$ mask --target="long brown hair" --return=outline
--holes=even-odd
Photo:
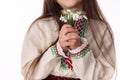
[[[111,38],[112,42],[114,42],[113,39],[113,38],[110,27],[108,23],[103,15],[99,6],[97,2],[97,0],[84,0],[82,1],[83,3],[83,11],[87,12],[86,13],[86,17],[87,15],[88,19],[92,19],[100,21],[106,24],[108,30]],[[41,16],[34,21],[34,22],[39,19],[51,17],[55,19],[55,20],[58,24],[60,29],[61,29],[62,24],[59,19],[59,18],[61,14],[62,7],[55,1],[57,0],[44,0],[43,11],[42,16]],[[26,76],[26,80],[31,80],[33,75],[32,75],[35,70],[36,67],[42,55],[41,55],[37,57],[32,63],[27,72]],[[95,33],[94,28],[91,27],[92,33],[93,36],[96,42],[96,43],[100,50],[104,55],[105,56],[104,52],[102,52],[101,47],[100,43],[101,45],[102,44],[102,47],[107,48],[104,46],[106,45],[102,43],[103,39],[101,42],[99,42],[97,41],[99,41],[96,34],[95,35],[96,31]],[[53,45],[52,43],[48,48]],[[101,38],[102,40],[102,38],[105,36],[101,37]],[[44,53],[46,51],[45,49]]]

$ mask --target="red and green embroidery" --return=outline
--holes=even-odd
[[[65,69],[69,69],[67,62],[66,64],[66,59],[65,58],[61,58],[61,67]]]
[[[65,56],[68,56],[68,58],[65,58],[60,55],[59,55],[56,45],[54,45],[54,47],[53,45],[51,49],[53,54],[57,59],[58,57],[61,58],[61,67],[64,69],[71,69],[72,70],[73,69],[72,62],[70,58],[71,57],[78,58],[82,57],[86,54],[88,54],[86,53],[90,50],[90,46],[88,45],[86,45],[86,47],[80,51],[76,53],[72,54],[70,53]]]
[[[71,69],[72,70],[73,69],[72,64],[72,62],[69,55],[65,55],[69,57],[67,58],[62,57],[64,56],[59,55],[59,53],[56,45],[54,45],[54,47],[53,45],[51,49],[53,54],[57,59],[58,57],[61,58],[61,67],[64,69]]]
[[[70,54],[71,57],[78,58],[82,57],[86,54],[88,54],[86,53],[90,50],[90,46],[88,44],[85,48],[78,52],[74,54]]]
[[[51,49],[53,54],[56,58],[61,57],[58,53],[58,51],[55,46],[52,46]]]

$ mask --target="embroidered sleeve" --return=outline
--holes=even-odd
[[[54,56],[57,57],[63,57],[67,58],[67,57],[63,51],[63,50],[60,45],[59,41],[54,45],[53,45],[51,49],[53,53]]]
[[[70,58],[69,52],[65,53],[64,53],[62,48],[59,42],[59,41],[54,45],[53,45],[51,49],[53,53],[53,54],[57,59],[58,57],[61,58],[61,67],[64,69],[71,69],[72,70],[73,69],[72,62]]]
[[[66,53],[63,52],[63,49],[62,49],[60,44],[59,41],[54,45],[53,45],[51,49],[53,54],[57,59],[58,57],[61,58],[61,67],[63,67],[65,69],[73,69],[72,62],[70,58],[70,57],[77,58],[83,57],[86,53],[87,55],[87,53],[90,49],[89,45],[86,39],[85,38],[81,38],[82,44],[81,46],[76,48],[77,49],[72,50],[68,50],[68,52]]]
[[[85,55],[86,53],[87,55],[87,53],[90,49],[90,47],[86,39],[85,38],[81,38],[82,44],[81,46],[76,48],[77,49],[69,50],[70,54],[70,56],[74,57],[75,58],[79,58]]]

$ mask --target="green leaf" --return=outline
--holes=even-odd
[[[69,24],[74,27],[75,21],[72,20],[72,19],[68,19],[70,20],[67,20],[67,24]]]

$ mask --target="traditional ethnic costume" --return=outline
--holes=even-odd
[[[111,36],[105,24],[102,22],[95,20],[89,20],[88,25],[88,26],[84,28],[85,32],[80,33],[82,37],[81,39],[82,43],[83,44],[79,47],[73,50],[67,50],[69,51],[65,54],[62,49],[58,40],[56,44],[53,44],[57,39],[58,39],[59,27],[55,20],[52,18],[47,18],[45,19],[41,19],[34,22],[31,26],[25,37],[23,45],[22,54],[22,72],[24,76],[27,72],[27,71],[33,60],[39,56],[42,55],[42,56],[39,61],[36,68],[35,73],[33,73],[33,78],[32,76],[31,80],[111,80],[115,71],[115,56],[114,43],[110,37]],[[101,51],[99,48],[95,40],[92,32],[91,27],[94,27],[95,33],[99,39],[100,40],[98,44],[99,46],[100,42],[103,42],[106,46],[106,48],[102,47],[102,43],[101,46]],[[106,49],[108,50],[109,48],[109,52],[106,51]],[[54,45],[50,46],[52,44]],[[102,37],[103,39],[100,38]],[[43,56],[42,54],[43,52]]]

